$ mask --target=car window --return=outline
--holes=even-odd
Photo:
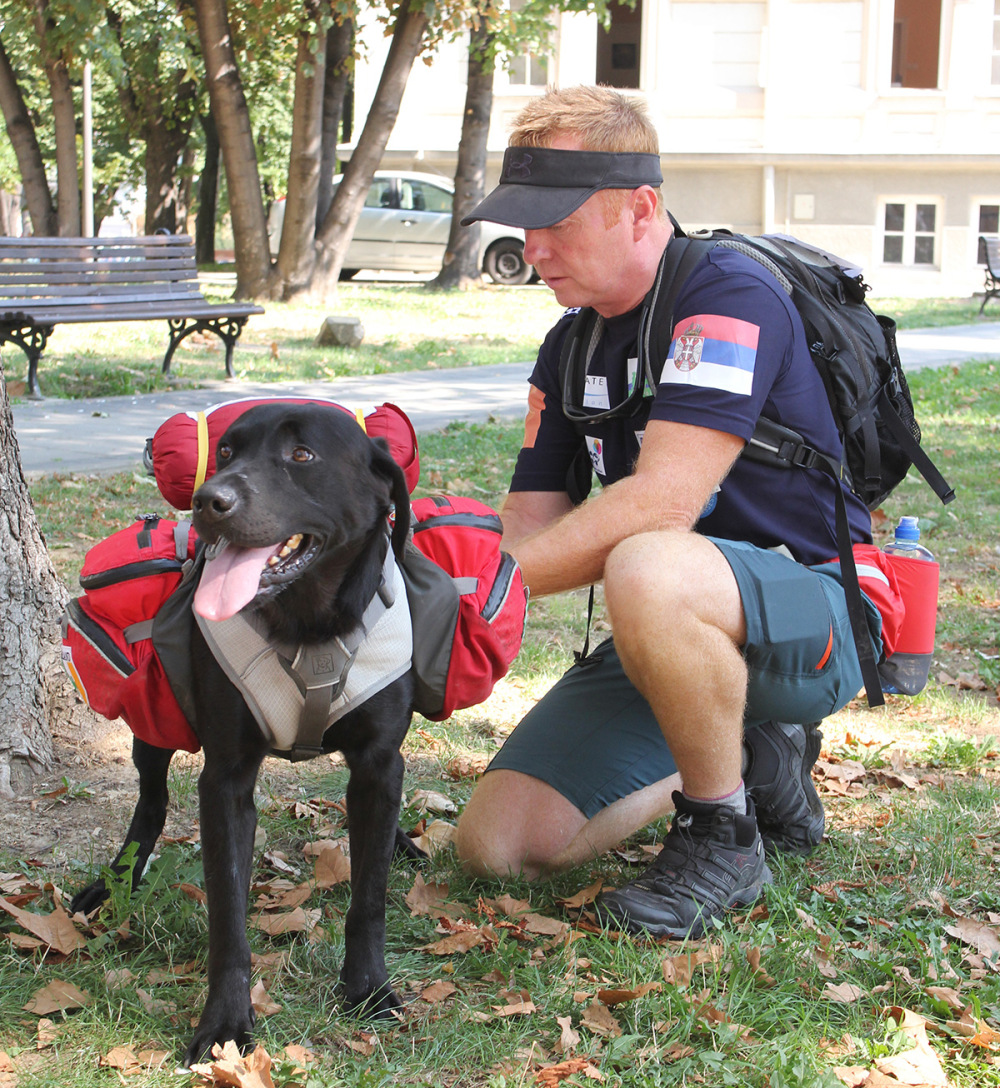
[[[414,180],[401,179],[401,208],[408,210],[443,213],[452,213],[452,194],[437,186]]]
[[[364,206],[371,208],[386,208],[393,207],[392,178],[375,179],[369,190]]]

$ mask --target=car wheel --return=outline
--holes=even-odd
[[[523,244],[515,240],[502,240],[493,244],[487,252],[484,259],[484,270],[495,283],[506,285],[522,285],[528,283],[534,272],[533,267],[525,262],[523,256]]]
[[[353,279],[361,269],[353,268],[342,268],[339,274],[339,281],[348,281]]]

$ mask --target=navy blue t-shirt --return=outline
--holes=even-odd
[[[540,393],[532,391],[525,445],[519,453],[510,491],[563,491],[571,462],[584,441],[602,486],[632,473],[648,418],[708,427],[749,440],[760,414],[798,432],[810,446],[839,459],[843,450],[822,382],[808,352],[801,320],[779,283],[759,263],[729,249],[715,248],[695,267],[677,301],[670,348],[657,390],[634,417],[586,424],[583,437],[562,412],[558,373],[560,349],[577,310],[568,311],[544,339],[530,382]],[[748,542],[766,548],[785,544],[795,559],[808,565],[836,557],[835,480],[819,470],[769,468],[740,457],[704,510],[695,528],[703,534]],[[588,368],[584,405],[596,409],[620,405],[636,378],[639,308],[606,321],[604,334]],[[870,515],[862,502],[845,488],[853,541],[871,543]]]

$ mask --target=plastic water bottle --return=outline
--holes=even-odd
[[[883,548],[884,552],[893,557],[893,567],[906,610],[894,651],[879,667],[883,691],[892,694],[916,695],[925,686],[933,654],[939,579],[939,567],[930,551],[920,543],[919,523],[916,517],[902,516],[896,528],[894,539]]]

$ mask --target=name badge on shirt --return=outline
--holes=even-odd
[[[603,455],[603,443],[601,439],[588,436],[585,439],[594,470],[601,476],[605,475],[605,467]]]
[[[610,403],[607,388],[607,380],[605,376],[587,374],[583,403],[584,407],[599,409],[610,409]]]

